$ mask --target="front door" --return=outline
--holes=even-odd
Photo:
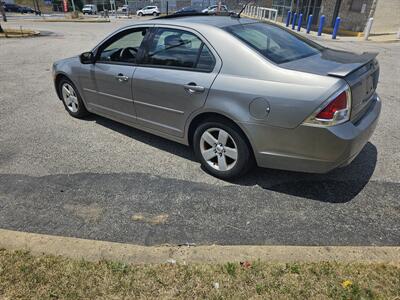
[[[136,67],[136,58],[143,40],[149,28],[134,28],[119,33],[112,37],[100,47],[92,71],[92,75],[95,82],[95,89],[86,88],[84,92],[91,95],[86,98],[89,103],[89,107],[95,112],[128,123],[135,123],[136,119],[135,109],[132,97],[132,80]]]
[[[133,76],[133,95],[138,123],[149,128],[172,135],[182,137],[186,121],[190,114],[204,105],[209,90],[219,70],[221,63],[207,45],[193,32],[170,27],[171,28],[155,28],[151,38],[146,46],[146,50],[143,59],[137,67]]]

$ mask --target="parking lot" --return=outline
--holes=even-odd
[[[383,102],[383,109],[378,126],[371,140],[351,165],[322,175],[297,173],[258,168],[234,182],[221,181],[206,174],[195,159],[192,151],[187,147],[95,115],[82,120],[71,118],[55,94],[50,66],[55,60],[79,54],[90,49],[109,33],[133,20],[121,20],[108,23],[52,23],[11,20],[6,26],[39,29],[45,34],[40,38],[0,39],[0,228],[31,232],[149,245],[169,244],[290,245],[400,245],[400,43],[355,42],[345,39],[334,41],[323,41],[324,45],[344,50],[379,52],[381,73],[378,90]]]

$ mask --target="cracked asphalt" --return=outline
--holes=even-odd
[[[52,61],[89,50],[109,32],[132,21],[114,21],[110,23],[47,23],[22,20],[12,20],[3,27],[32,28],[48,32],[44,37],[17,39],[0,39],[0,228],[30,232],[148,245],[170,244],[277,245],[400,245],[400,63],[398,59],[400,43],[353,42],[347,39],[320,42],[338,49],[379,52],[381,73],[378,91],[383,101],[382,115],[372,139],[351,165],[322,175],[297,173],[258,168],[236,182],[225,182],[207,175],[202,169],[189,148],[97,116],[79,120],[69,117],[55,93],[51,73]]]

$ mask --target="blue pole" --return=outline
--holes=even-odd
[[[290,11],[288,11],[288,13],[286,21],[286,27],[288,27],[290,23],[291,16],[292,12]]]
[[[310,32],[312,23],[313,15],[309,15],[307,25],[307,31],[306,31],[308,35]]]
[[[298,23],[297,31],[300,32],[302,24],[303,15],[304,14],[300,13]]]
[[[297,13],[295,13],[293,14],[292,23],[292,29],[295,29],[295,26],[297,17]]]
[[[320,21],[318,31],[318,36],[321,36],[325,21],[325,15],[323,15],[320,17]]]
[[[332,35],[332,39],[336,39],[337,34],[339,30],[341,18],[339,17],[337,17],[335,23]]]

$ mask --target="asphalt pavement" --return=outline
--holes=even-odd
[[[400,43],[357,42],[340,39],[336,41],[320,40],[323,44],[337,49],[379,52],[381,71],[378,90],[383,102],[382,114],[374,135],[361,153],[350,166],[323,175],[298,173],[256,168],[243,178],[232,182],[221,181],[206,174],[195,159],[191,150],[184,146],[98,116],[91,116],[84,120],[72,119],[65,111],[54,90],[51,72],[52,61],[89,50],[106,35],[133,20],[113,20],[109,23],[49,23],[19,20],[12,20],[2,27],[20,27],[41,30],[46,33],[43,37],[16,39],[0,39],[0,228],[30,232],[148,245],[170,244],[277,245],[400,245],[400,63],[398,59]]]

